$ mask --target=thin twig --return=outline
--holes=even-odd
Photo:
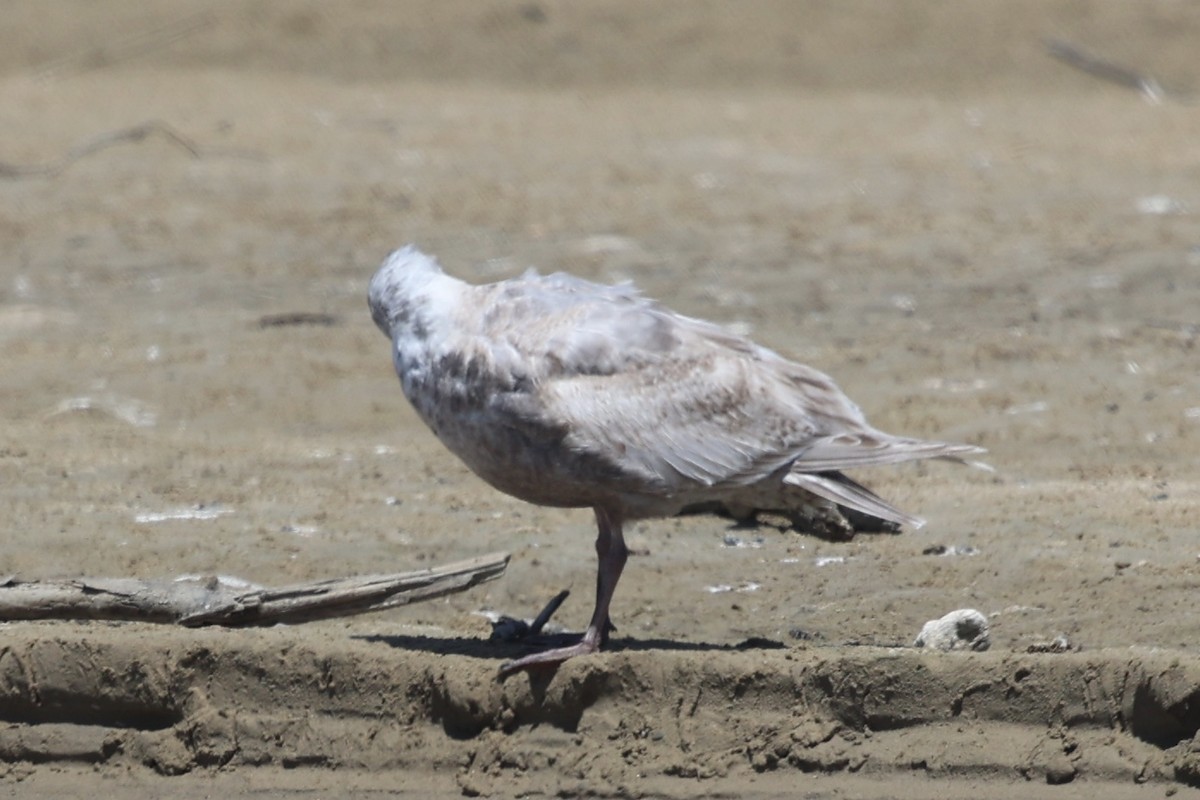
[[[200,148],[196,144],[161,121],[149,121],[134,126],[103,133],[73,147],[58,159],[40,164],[17,164],[0,161],[0,178],[17,179],[36,177],[56,177],[79,160],[122,143],[140,143],[155,135],[160,136],[183,150],[194,159],[218,153],[249,157],[254,155],[243,151],[218,151]]]
[[[1168,92],[1154,77],[1118,63],[1101,58],[1063,40],[1049,38],[1043,41],[1049,55],[1066,64],[1095,77],[1140,92],[1149,102],[1160,103],[1168,96]],[[1169,95],[1179,102],[1191,102],[1189,98],[1173,92]]]
[[[548,603],[529,626],[529,632],[533,635],[538,635],[553,615],[567,598],[570,594],[570,590],[563,590],[553,598]]]
[[[312,325],[310,326],[332,327],[340,324],[341,320],[336,315],[320,312],[305,312],[301,311],[266,315],[259,318],[257,327],[265,329],[270,328]]]
[[[563,590],[551,599],[533,621],[527,621],[507,615],[502,615],[492,620],[492,632],[490,637],[492,641],[513,642],[526,640],[539,635],[554,614],[570,594],[570,590]]]

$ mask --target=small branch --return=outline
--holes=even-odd
[[[40,177],[55,177],[83,158],[122,143],[139,143],[155,135],[162,137],[186,152],[192,158],[197,159],[219,152],[201,148],[166,124],[159,121],[149,121],[134,126],[104,133],[73,147],[58,159],[40,164],[22,164],[0,161],[0,178],[17,179]],[[255,158],[260,157],[246,151],[230,150],[220,150],[221,154]]]
[[[234,627],[291,624],[378,611],[427,600],[465,590],[503,575],[509,559],[508,554],[496,553],[431,569],[402,573],[347,578],[275,588],[249,587],[237,581],[216,577],[151,580],[125,579],[84,579],[24,582],[12,577],[0,581],[0,620],[67,619],[100,619],[174,623],[192,627],[215,625]]]
[[[528,621],[515,618],[508,615],[500,615],[491,620],[492,628],[491,639],[495,641],[513,642],[528,639],[539,635],[554,614],[570,594],[570,590],[563,590],[550,600],[534,620]]]
[[[340,319],[336,315],[320,312],[297,311],[266,315],[259,318],[258,327],[264,329],[281,327],[310,325],[315,326],[332,327],[340,324]]]
[[[1065,41],[1051,38],[1045,40],[1044,44],[1049,55],[1066,64],[1092,76],[1139,92],[1149,101],[1156,104],[1162,102],[1169,94],[1160,83],[1152,76],[1087,52]],[[1172,99],[1187,103],[1188,99],[1175,93],[1171,93]]]

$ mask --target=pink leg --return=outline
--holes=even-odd
[[[621,518],[607,510],[597,507],[595,513],[598,525],[596,544],[598,563],[596,602],[591,621],[581,640],[576,644],[537,653],[503,664],[499,670],[503,676],[535,665],[559,663],[575,656],[590,654],[598,651],[606,638],[609,627],[609,607],[628,555],[628,550],[623,538]]]

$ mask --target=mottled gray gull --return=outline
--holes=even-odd
[[[508,672],[598,651],[610,631],[609,606],[628,555],[621,528],[628,521],[674,515],[686,507],[714,503],[735,507],[818,510],[836,515],[839,506],[899,524],[921,526],[923,520],[899,510],[840,470],[930,458],[958,461],[982,448],[894,436],[875,429],[829,377],[710,323],[680,315],[640,295],[631,285],[604,286],[561,273],[543,276],[532,271],[513,279],[476,287],[445,274],[435,260],[410,245],[389,255],[369,284],[369,304],[374,321],[392,343],[392,359],[407,399],[444,445],[493,487],[525,501],[546,506],[592,508],[598,524],[596,602],[590,623],[579,643],[529,655],[501,667]]]

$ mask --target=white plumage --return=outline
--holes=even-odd
[[[485,481],[517,498],[543,505],[594,508],[599,525],[600,574],[596,611],[581,644],[533,655],[505,667],[511,670],[597,650],[608,628],[608,604],[626,557],[621,524],[632,519],[667,516],[696,505],[797,510],[814,507],[836,515],[835,504],[898,523],[919,526],[923,521],[892,506],[839,470],[928,458],[958,459],[981,448],[893,436],[875,429],[829,377],[712,324],[677,314],[641,296],[629,285],[603,286],[561,273],[542,277],[532,271],[518,278],[479,287],[446,275],[433,259],[410,246],[391,253],[369,284],[369,303],[374,321],[393,343],[393,360],[407,398],[443,443]]]

